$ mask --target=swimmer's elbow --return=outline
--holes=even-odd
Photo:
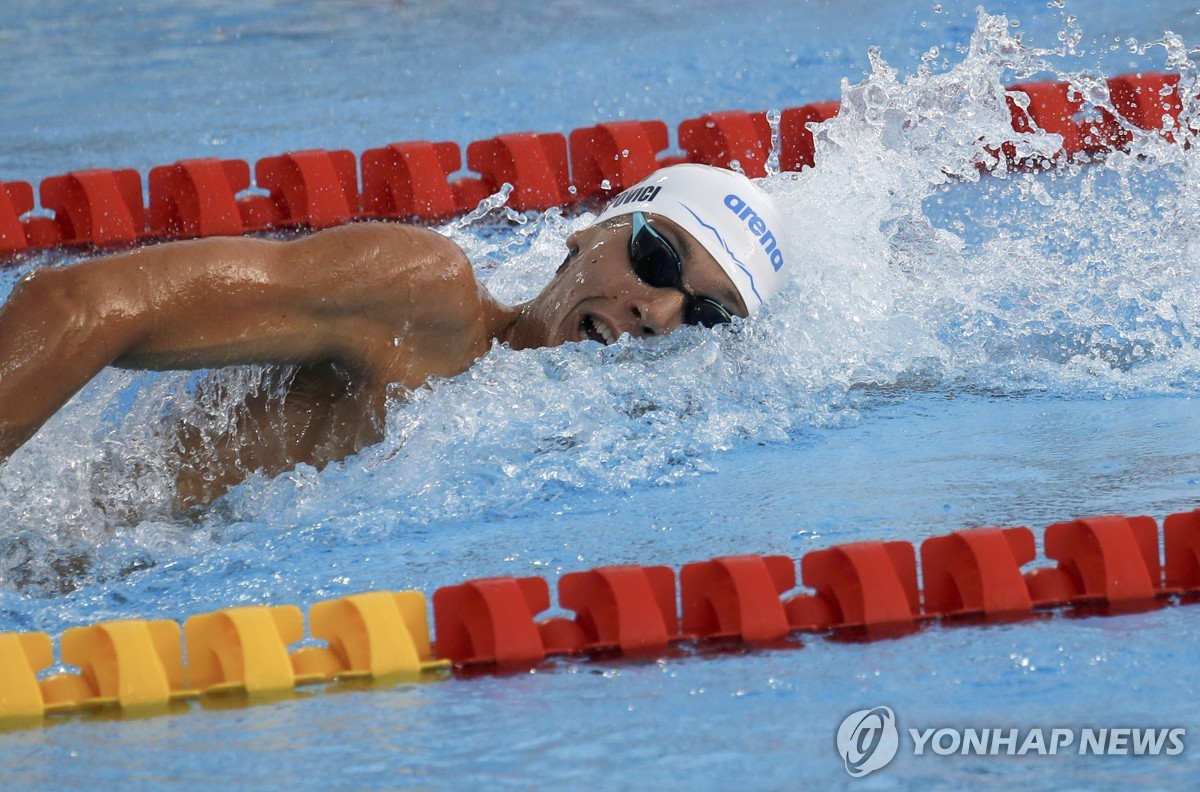
[[[9,305],[27,302],[42,305],[47,305],[68,300],[77,300],[80,295],[75,273],[70,267],[60,268],[43,267],[33,270],[20,279],[15,286],[9,299]]]
[[[36,369],[47,371],[72,371],[86,368],[88,377],[120,355],[131,343],[137,332],[134,314],[110,303],[103,288],[75,267],[37,269],[18,281],[0,315],[0,333],[8,336],[0,341],[0,360],[26,361],[22,369],[35,360],[39,361]]]
[[[40,327],[42,331],[56,337],[73,336],[77,335],[96,322],[97,312],[77,274],[70,268],[45,268],[35,270],[21,279],[14,288],[5,309],[7,313],[23,314],[29,327],[29,320],[36,320],[34,326]]]

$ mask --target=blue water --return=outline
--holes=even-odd
[[[1029,77],[1088,80],[1143,69],[1190,69],[1200,18],[1186,3],[1099,8],[1038,2],[994,3],[978,18],[972,4],[827,3],[543,4],[216,1],[204,3],[13,3],[0,24],[0,180],[30,180],[85,167],[151,167],[194,156],[254,158],[306,147],[364,149],[409,139],[469,141],[523,129],[560,132],[616,118],[680,120],[718,109],[772,110],[845,96],[845,116],[821,129],[816,170],[766,179],[787,214],[804,263],[781,297],[756,319],[719,332],[687,331],[657,342],[491,353],[471,372],[423,391],[389,415],[386,441],[339,465],[250,480],[198,515],[172,512],[163,417],[218,427],[241,392],[272,385],[271,373],[248,368],[208,375],[108,373],[97,379],[0,471],[0,629],[49,631],[121,617],[174,618],[237,604],[301,604],[365,590],[437,587],[480,576],[557,575],[612,563],[679,565],[727,553],[802,553],[861,539],[919,540],[978,524],[1043,526],[1094,512],[1163,515],[1200,506],[1200,380],[1197,156],[1143,134],[1130,155],[1049,175],[975,176],[987,145],[1010,137],[1001,86]],[[963,787],[1190,788],[1198,762],[1195,666],[1200,607],[1103,618],[1066,617],[990,627],[934,626],[908,638],[862,644],[807,637],[800,648],[724,653],[691,650],[656,662],[559,661],[525,674],[338,692],[333,687],[279,702],[145,719],[70,719],[48,728],[0,735],[0,776],[6,788],[274,786],[300,788],[538,788],[570,783],[603,788]],[[833,746],[837,726],[848,712],[884,704],[908,727],[1188,727],[1183,757],[900,757],[865,781],[850,780]],[[506,301],[530,297],[560,261],[563,239],[589,218],[507,215],[502,211],[442,229],[467,249],[487,286]],[[73,260],[52,252],[0,274],[0,294],[29,266]],[[1055,140],[1039,134],[1015,141],[1024,152],[1053,151]]]

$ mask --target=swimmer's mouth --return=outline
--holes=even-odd
[[[590,315],[583,317],[580,323],[580,327],[582,339],[596,341],[606,345],[614,343],[617,338],[617,334],[604,322]]]

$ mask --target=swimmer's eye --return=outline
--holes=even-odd
[[[682,285],[682,259],[672,245],[652,227],[642,212],[632,212],[632,231],[629,243],[629,255],[631,266],[636,276],[645,283],[655,288],[673,288],[683,293],[687,297],[682,318],[685,324],[711,327],[731,321],[731,313],[717,301],[707,297],[694,295]]]

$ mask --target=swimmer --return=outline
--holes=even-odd
[[[476,280],[464,252],[448,238],[421,227],[382,222],[350,224],[286,242],[249,238],[214,238],[166,243],[63,267],[37,270],[21,279],[0,312],[0,461],[5,460],[105,366],[147,370],[197,370],[243,364],[293,366],[283,402],[268,409],[266,397],[251,397],[241,411],[241,426],[201,453],[201,438],[181,429],[182,464],[176,495],[183,505],[209,502],[254,470],[273,475],[302,462],[321,467],[381,440],[389,390],[419,388],[432,377],[451,377],[465,371],[495,343],[523,349],[589,341],[610,344],[625,334],[638,338],[666,335],[684,324],[710,327],[753,314],[781,285],[787,268],[782,221],[770,199],[742,175],[701,165],[680,165],[662,169],[614,198],[595,223],[567,238],[568,256],[545,288],[532,300],[512,307],[499,303]]]

